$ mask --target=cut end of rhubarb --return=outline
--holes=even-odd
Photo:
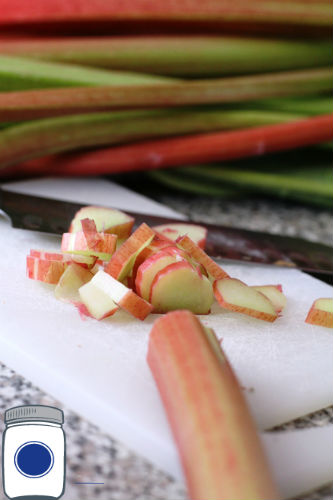
[[[329,328],[333,328],[333,298],[320,298],[315,300],[311,308],[308,313],[307,317],[305,321],[310,324],[321,326]]]
[[[144,320],[153,309],[151,305],[128,288],[123,284],[104,271],[99,271],[88,284],[79,289],[80,296],[83,302],[86,306],[91,314],[97,319],[101,319],[111,314],[114,308],[118,306],[125,310],[138,319]]]
[[[89,282],[94,276],[92,272],[75,263],[71,263],[65,270],[60,279],[54,291],[56,298],[63,301],[72,303],[76,303],[80,301],[79,288]]]
[[[176,240],[177,245],[191,255],[191,257],[204,267],[212,280],[217,280],[230,276],[217,264],[193,241],[186,235],[181,237]]]
[[[82,231],[81,220],[86,218],[91,219],[95,222],[96,226],[97,232],[104,232],[118,235],[118,239],[125,239],[130,235],[134,222],[134,218],[121,211],[111,208],[107,208],[95,206],[85,206],[76,213],[71,223],[69,230],[70,233],[74,233]]]
[[[209,280],[190,264],[186,261],[181,261],[170,264],[159,271],[155,276],[151,284],[149,301],[154,307],[155,312],[163,313],[179,309],[186,309],[197,314],[208,314],[214,299],[212,286]]]
[[[171,223],[153,227],[154,230],[163,237],[165,237],[175,242],[179,237],[186,235],[195,243],[201,248],[204,249],[205,247],[207,235],[207,229],[203,226],[198,225],[194,224],[178,223]]]
[[[122,282],[127,276],[131,274],[135,261],[140,252],[151,243],[155,235],[155,233],[147,224],[143,223],[139,227],[121,246],[112,257],[108,265],[105,270],[113,277]]]
[[[104,261],[109,261],[116,248],[117,236],[118,235],[106,233],[90,233],[87,229],[86,233],[82,231],[75,233],[64,233],[62,237],[61,250],[65,253],[76,254],[84,256],[92,256]]]
[[[270,300],[274,307],[277,313],[280,313],[284,308],[286,306],[287,300],[286,296],[282,293],[282,287],[279,283],[279,285],[271,285],[253,286],[251,287],[266,296]]]
[[[272,303],[265,295],[237,279],[229,278],[223,278],[225,279],[214,281],[214,293],[217,300],[222,307],[231,311],[248,315],[264,321],[273,322],[278,316],[276,311]]]
[[[28,278],[40,281],[51,284],[57,284],[66,268],[68,266],[68,262],[64,261],[54,260],[50,260],[34,257],[30,255],[26,259],[26,269]]]

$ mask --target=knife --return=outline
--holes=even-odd
[[[208,231],[206,251],[211,257],[245,262],[298,268],[329,282],[333,269],[332,265],[331,248],[325,245],[297,238],[212,224],[204,224]],[[84,206],[83,204],[23,194],[7,190],[2,187],[0,191],[0,208],[10,217],[13,227],[49,233],[60,234],[67,231],[71,221],[77,211]],[[126,211],[130,215],[135,218],[135,228],[143,222],[151,226],[174,222],[178,223],[183,221],[171,218]]]

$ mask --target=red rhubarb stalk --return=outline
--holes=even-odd
[[[288,122],[298,119],[298,115],[291,115],[283,113],[249,110],[214,111],[216,110],[167,110],[132,112],[116,112],[69,116],[29,122],[10,127],[0,132],[0,168],[47,155],[96,146],[127,143],[147,139],[176,135],[242,128],[284,122]]]
[[[101,111],[109,109],[129,109],[163,107],[179,107],[189,105],[250,101],[272,97],[313,94],[332,90],[332,70],[328,68],[316,69],[217,79],[192,81],[137,85],[128,85],[105,87],[82,87],[23,91],[0,93],[0,120],[5,121],[31,119],[61,115]]]
[[[170,312],[155,322],[150,334],[147,360],[157,385],[177,445],[186,479],[190,498],[194,500],[273,500],[278,498],[254,425],[238,382],[213,330],[204,328],[195,315],[187,310]]]
[[[333,136],[333,114],[329,114],[294,122],[242,130],[173,138],[126,145],[102,150],[76,154],[43,158],[27,162],[20,167],[20,171],[60,175],[90,175],[125,172],[195,164],[196,163],[215,162],[261,155],[266,153],[308,146],[331,140]]]
[[[181,23],[185,25],[196,23],[202,26],[212,25],[220,27],[254,25],[267,31],[272,26],[277,26],[281,29],[294,27],[330,28],[331,23],[330,6],[326,1],[308,2],[297,0],[273,0],[269,2],[262,0],[241,0],[231,3],[227,0],[154,0],[124,0],[120,2],[116,0],[92,0],[88,2],[84,0],[47,0],[35,0],[32,9],[30,0],[3,0],[0,15],[0,26],[14,28],[31,26],[35,28],[44,24],[46,32],[50,31],[52,23],[56,26],[63,25],[76,26],[77,30],[83,30],[93,24],[97,33],[99,22],[110,26],[116,26],[127,21],[136,24],[144,22],[150,24],[157,23]]]

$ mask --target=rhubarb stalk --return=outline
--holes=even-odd
[[[198,77],[271,72],[324,66],[331,63],[331,46],[329,42],[298,41],[251,38],[190,36],[186,37],[156,37],[148,36],[144,37],[63,38],[7,41],[0,40],[0,53],[9,55],[63,63],[68,63],[121,70],[182,77],[185,76]]]
[[[118,109],[162,107],[179,107],[188,105],[209,104],[252,101],[272,97],[313,94],[332,90],[332,71],[329,67],[319,69],[305,70],[218,79],[179,82],[172,80],[166,83],[158,82],[158,85],[145,83],[134,85],[134,80],[129,81],[123,85],[113,85],[109,87],[77,88],[69,88],[0,93],[0,119],[4,121],[28,119],[49,116],[100,111],[108,109]]]
[[[138,84],[136,85],[155,84],[170,81],[170,79],[155,76],[133,73],[110,71],[100,69],[83,67],[76,65],[63,64],[50,62],[38,61],[18,57],[14,57],[0,54],[0,90],[5,91],[12,91],[26,89],[32,89],[62,87],[106,85],[127,85]]]
[[[190,498],[194,500],[273,500],[278,498],[254,425],[238,382],[226,357],[213,331],[204,327],[194,314],[188,311],[176,311],[167,314],[155,322],[150,334],[147,360],[159,390],[179,452],[187,483]]]
[[[21,162],[51,154],[75,150],[84,147],[118,144],[151,138],[155,138],[175,135],[233,129],[292,121],[298,118],[298,116],[275,112],[255,111],[183,110],[160,110],[154,111],[101,113],[63,117],[42,120],[15,125],[0,132],[0,168],[16,164]]]
[[[32,10],[30,0],[11,0],[2,7],[0,14],[0,26],[13,29],[23,28],[42,29],[47,33],[53,30],[65,27],[73,32],[101,32],[101,28],[109,31],[124,28],[124,22],[136,29],[141,25],[146,29],[155,24],[159,27],[168,24],[170,28],[179,25],[186,27],[196,25],[202,29],[223,28],[224,32],[231,29],[264,31],[270,33],[275,31],[282,32],[304,31],[327,34],[331,27],[331,17],[330,6],[327,1],[277,0],[266,1],[262,0],[241,0],[231,3],[227,0],[159,0],[127,0],[120,2],[116,0],[92,0],[88,2],[84,0],[47,0],[35,0]]]
[[[332,121],[333,114],[287,123],[229,132],[223,132],[165,139],[121,146],[103,150],[65,156],[58,156],[43,158],[27,162],[20,167],[20,171],[44,173],[58,175],[92,175],[114,173],[188,165],[198,163],[215,162],[261,155],[266,153],[308,146],[332,139],[333,135]]]

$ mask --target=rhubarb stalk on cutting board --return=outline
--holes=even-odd
[[[194,500],[273,500],[279,497],[272,480],[253,422],[234,373],[213,331],[204,327],[196,317],[188,311],[176,311],[167,314],[155,322],[150,334],[147,360],[159,390],[179,452],[188,487],[190,498]]]

